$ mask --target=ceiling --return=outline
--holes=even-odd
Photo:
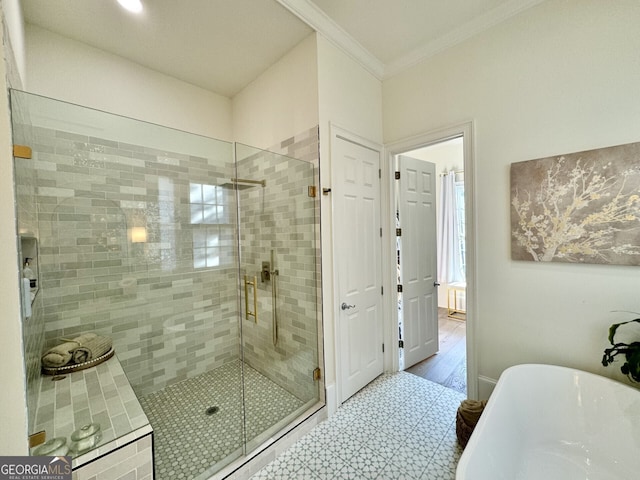
[[[122,9],[115,0],[21,0],[25,22],[48,30],[131,60],[141,65],[231,98],[296,45],[315,30],[346,51],[381,80],[394,74],[541,2],[542,0],[226,0],[142,0],[144,8],[141,14],[132,14]]]

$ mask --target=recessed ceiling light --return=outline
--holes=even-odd
[[[118,3],[124,8],[134,13],[139,13],[141,12],[143,8],[142,4],[140,0],[118,0]]]

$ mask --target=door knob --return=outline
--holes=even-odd
[[[436,281],[435,283],[434,281],[434,287],[439,287],[441,284],[440,283]]]
[[[343,302],[341,305],[341,309],[343,310],[347,310],[353,308],[355,308],[355,305],[348,305],[347,303]]]

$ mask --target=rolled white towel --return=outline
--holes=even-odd
[[[77,364],[84,363],[93,359],[101,356],[108,352],[112,347],[112,340],[110,337],[95,335],[97,334],[85,334],[72,340],[79,345],[72,351],[72,356],[73,362]]]
[[[61,367],[66,365],[71,362],[74,350],[80,345],[74,341],[63,343],[52,348],[45,352],[41,358],[42,365],[45,367],[52,368]]]
[[[98,335],[94,333],[89,332],[87,333],[83,333],[76,337],[72,338],[62,338],[61,340],[68,342],[75,342],[79,344],[80,345],[82,345],[88,341],[93,339],[97,337]]]
[[[91,349],[81,346],[73,350],[72,355],[72,359],[73,363],[79,364],[84,363],[90,361],[93,357]]]

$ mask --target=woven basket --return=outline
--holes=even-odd
[[[458,410],[456,417],[456,434],[458,442],[462,448],[465,448],[474,429],[476,425],[468,425],[464,420],[462,416]]]
[[[462,448],[464,448],[468,442],[479,419],[486,405],[487,401],[463,400],[457,411],[456,418],[456,433],[458,441]]]

